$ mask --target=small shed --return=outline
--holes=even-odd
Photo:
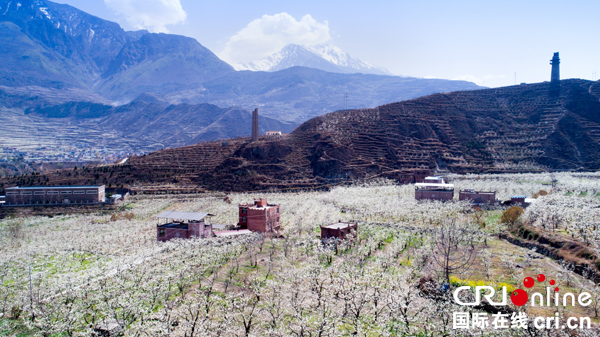
[[[454,185],[446,183],[443,177],[427,177],[424,179],[424,183],[415,183],[415,200],[437,200],[446,201],[454,199]]]
[[[123,196],[120,194],[114,194],[109,197],[105,199],[107,199],[109,204],[117,204],[123,202],[124,200]]]
[[[157,216],[158,219],[166,219],[168,223],[162,224],[157,224],[157,240],[162,242],[177,238],[181,238],[183,239],[195,237],[205,238],[213,235],[212,230],[212,224],[205,224],[205,218],[212,215],[212,214],[205,213],[177,212],[171,211],[165,211]]]
[[[525,203],[526,196],[512,196],[511,198],[511,202],[512,204],[519,203]]]
[[[419,169],[403,170],[397,173],[397,179],[401,184],[423,183],[426,177],[429,177],[431,170]]]
[[[496,202],[496,191],[489,192],[477,191],[470,189],[464,189],[459,192],[459,201],[468,200],[475,204],[492,204]]]
[[[346,236],[352,232],[357,232],[358,228],[357,224],[355,223],[337,222],[339,223],[335,223],[321,226],[321,239],[324,240],[336,238],[341,240],[346,238]]]

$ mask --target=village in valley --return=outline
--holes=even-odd
[[[86,13],[70,5],[79,1],[0,0],[0,305],[0,337],[561,337],[599,337],[600,331],[600,82],[596,77],[597,47],[588,43],[596,22],[583,16],[598,12],[580,4],[516,4],[391,2],[332,5],[308,0],[290,7],[289,3],[162,1],[85,1]],[[372,65],[329,43],[335,42],[394,69]],[[558,49],[566,59],[563,80]]]
[[[202,213],[165,211],[155,217],[166,222],[157,226],[157,240],[163,242],[176,238],[180,239],[218,237],[225,237],[249,234],[253,232],[265,235],[278,235],[281,229],[280,220],[280,209],[281,205],[271,204],[264,198],[260,198],[251,203],[239,204],[239,221],[235,224],[218,224],[206,223],[207,218],[212,218],[214,214]],[[106,186],[54,186],[10,187],[5,190],[6,196],[2,196],[0,200],[0,206],[12,208],[38,206],[68,207],[74,205],[100,206],[106,204],[114,205],[124,203],[130,195],[130,191],[124,190],[123,194],[110,193],[106,196]],[[405,184],[409,181],[414,182],[415,192],[414,199],[418,201],[427,200],[431,201],[450,202],[455,199],[455,191],[454,184],[446,183],[442,176],[429,176],[423,175],[427,170],[418,170],[411,174],[403,174],[400,181]],[[525,207],[536,200],[523,196],[513,196],[508,200],[502,201],[496,199],[496,191],[478,191],[468,188],[460,191],[458,200],[472,203],[476,207],[483,206],[512,205]],[[340,240],[345,239],[347,235],[358,230],[357,223],[338,222],[321,226],[321,240],[336,238]],[[253,137],[254,141],[258,141],[258,136]],[[259,131],[255,127],[256,135]]]
[[[537,336],[597,336],[600,319],[600,213],[600,173],[565,172],[486,174],[459,174],[418,166],[397,171],[394,180],[387,177],[347,180],[317,188],[238,192],[216,191],[174,184],[135,185],[70,184],[76,182],[118,181],[119,173],[129,177],[136,158],[97,167],[85,167],[14,177],[26,186],[5,186],[1,199],[0,274],[0,328],[27,336],[91,335],[98,336]],[[287,136],[276,130],[260,136],[257,110],[253,111],[252,136],[244,141],[255,149],[279,146]],[[549,333],[542,321],[549,325],[564,322],[568,328]],[[479,293],[461,291],[468,288],[491,290],[482,304]],[[190,170],[180,165],[179,172],[186,175]],[[550,288],[554,287],[555,301],[551,301]],[[69,184],[53,185],[52,181],[65,181]],[[466,311],[464,303],[477,303]],[[164,169],[155,165],[154,174]]]
[[[5,271],[0,291],[4,299],[3,326],[22,331],[85,331],[98,334],[132,334],[151,331],[155,335],[231,335],[292,335],[302,331],[327,335],[365,334],[416,335],[426,329],[453,329],[442,322],[451,322],[453,312],[461,309],[441,291],[444,286],[485,285],[512,290],[522,288],[523,278],[543,274],[556,278],[564,292],[588,292],[600,298],[600,289],[594,285],[598,274],[594,260],[600,243],[593,227],[598,220],[591,210],[600,205],[600,176],[592,173],[557,173],[551,174],[460,175],[426,176],[411,184],[382,180],[337,187],[328,191],[263,193],[120,195],[111,211],[102,210],[104,206],[75,199],[78,186],[71,187],[73,194],[58,194],[62,199],[70,197],[69,204],[50,204],[40,201],[19,210],[49,207],[64,214],[51,217],[31,214],[15,219],[3,219],[5,234],[1,239]],[[491,315],[496,310],[520,311],[532,316],[558,313],[566,317],[589,317],[597,325],[596,301],[592,307],[517,307],[512,304],[505,309],[481,309]],[[579,248],[558,249],[551,245],[563,239]],[[96,207],[88,213],[68,214],[67,209],[81,207]],[[503,335],[513,331],[488,328],[489,335]],[[459,233],[451,243],[443,240],[446,231]],[[19,202],[45,197],[32,192]],[[443,246],[454,247],[444,261]],[[91,200],[98,201],[99,194],[89,194]],[[467,267],[457,257],[468,259]]]
[[[214,191],[173,185],[78,185],[71,182],[103,180],[99,173],[114,179],[113,170],[137,164],[123,161],[94,168],[86,167],[15,177],[27,186],[6,186],[0,204],[2,216],[0,296],[1,300],[0,327],[23,335],[166,336],[439,336],[465,336],[466,330],[476,327],[473,336],[542,335],[541,320],[551,319],[578,325],[577,336],[597,336],[600,310],[600,239],[596,228],[600,225],[600,174],[571,172],[490,174],[458,174],[419,167],[397,171],[396,180],[382,177],[329,184],[326,188],[236,192]],[[266,137],[259,134],[257,109],[253,113],[252,137],[245,140],[250,146],[276,146],[287,136],[272,130]],[[481,304],[478,293],[459,292],[474,287],[489,289],[486,302]],[[547,292],[547,306],[536,305],[535,298]],[[571,336],[575,327],[548,336]],[[465,313],[464,302],[480,303]],[[550,305],[551,285],[557,299]],[[53,180],[70,182],[53,186]]]

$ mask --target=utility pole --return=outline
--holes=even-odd
[[[33,300],[32,285],[31,268],[31,264],[29,267],[29,278],[30,296],[30,309],[33,313]]]
[[[344,96],[345,102],[345,110],[347,110],[347,93],[345,93],[345,98]]]

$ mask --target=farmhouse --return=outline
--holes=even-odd
[[[204,213],[176,212],[172,211],[165,211],[157,216],[157,218],[167,220],[167,224],[157,224],[157,240],[164,242],[176,238],[180,238],[184,239],[196,237],[201,238],[211,237],[213,234],[211,224],[206,224],[204,219],[212,214]]]
[[[280,205],[268,204],[267,199],[260,198],[254,200],[254,204],[239,204],[239,226],[243,229],[249,229],[247,230],[263,233],[267,233],[278,232],[280,228]]]
[[[445,183],[444,179],[441,177],[426,177],[423,183],[415,183],[415,199],[418,200],[442,200],[440,201],[452,200],[454,196],[454,185]]]
[[[413,170],[406,170],[399,173],[398,172],[397,179],[401,184],[423,183],[425,178],[429,176],[432,173],[428,170],[420,169],[417,169]]]
[[[358,227],[356,223],[337,222],[339,223],[335,223],[321,226],[321,240],[333,239],[336,238],[341,240],[345,238],[349,234],[352,232],[357,232]]]
[[[475,191],[471,189],[466,189],[459,192],[459,201],[468,200],[475,204],[491,204],[496,202],[496,191],[490,192]]]
[[[530,198],[526,196],[511,196],[511,200],[506,200],[503,204],[515,205],[519,205],[522,207],[528,207],[528,206],[536,201],[536,199]]]
[[[43,205],[55,205],[60,204],[64,205],[73,204],[97,204],[105,202],[105,185],[99,186],[59,186],[51,187],[47,186],[31,187],[16,187],[6,188],[6,206],[20,206]]]

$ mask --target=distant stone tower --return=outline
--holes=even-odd
[[[559,53],[555,52],[553,57],[550,63],[552,66],[551,78],[551,82],[556,82],[560,81],[560,72],[559,63],[560,65]]]
[[[258,109],[256,109],[253,111],[252,120],[252,134],[251,141],[254,142],[259,140],[259,130],[258,113]]]

